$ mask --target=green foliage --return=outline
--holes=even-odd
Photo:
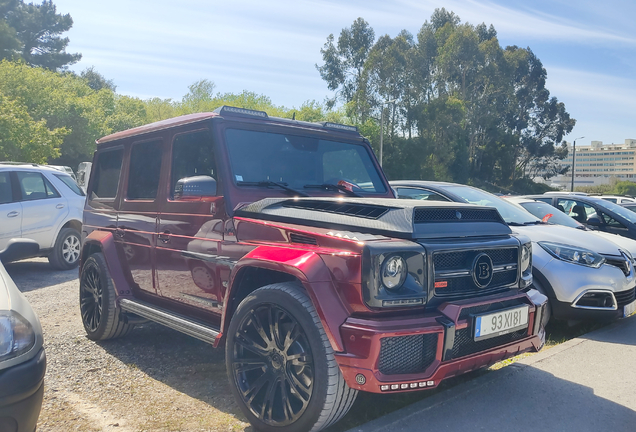
[[[621,195],[625,195],[636,196],[636,184],[632,182],[627,181],[617,182],[614,188],[614,194]]]
[[[59,36],[73,26],[73,20],[69,14],[63,15],[57,14],[56,7],[51,0],[43,0],[42,4],[26,3],[22,0],[0,0],[0,59],[21,59],[29,65],[42,67],[52,70],[65,69],[68,65],[73,64],[81,59],[81,54],[70,54],[65,51],[70,39]]]

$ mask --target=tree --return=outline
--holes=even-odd
[[[114,92],[116,91],[116,86],[113,81],[107,79],[96,70],[94,66],[91,66],[80,73],[81,78],[84,79],[88,86],[94,90],[98,91],[105,88],[110,90]]]
[[[51,0],[44,0],[40,5],[31,3],[27,4],[22,0],[0,0],[0,59],[11,59],[20,58],[30,65],[42,67],[51,70],[65,69],[81,59],[81,53],[70,54],[65,51],[70,39],[59,36],[73,26],[73,20],[69,14],[62,15],[56,13],[56,7]]]

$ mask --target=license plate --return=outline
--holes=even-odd
[[[487,314],[475,316],[474,335],[474,341],[490,338],[502,335],[528,327],[529,305],[511,308]]]
[[[626,317],[628,317],[632,315],[636,312],[636,300],[624,306],[624,312],[623,316]]]

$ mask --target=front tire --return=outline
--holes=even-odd
[[[89,340],[104,340],[126,336],[134,326],[128,323],[116,304],[116,291],[108,270],[103,254],[94,252],[86,261],[81,271],[80,280],[80,311],[83,324]]]
[[[72,228],[63,228],[60,232],[57,238],[52,251],[48,257],[50,263],[55,269],[62,270],[68,270],[76,267],[79,263],[80,250],[81,240],[80,233],[76,230]]]
[[[230,322],[226,344],[226,365],[232,391],[239,406],[256,430],[268,432],[318,431],[333,424],[346,414],[355,400],[357,391],[348,387],[335,360],[334,353],[312,302],[301,286],[296,283],[277,283],[260,288],[251,293],[239,305]]]

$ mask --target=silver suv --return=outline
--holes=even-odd
[[[12,239],[30,239],[36,241],[39,246],[38,256],[46,256],[53,267],[61,270],[75,268],[78,264],[80,249],[82,216],[85,199],[84,193],[69,174],[49,167],[32,164],[19,164],[2,162],[0,166],[0,250],[4,249]]]

